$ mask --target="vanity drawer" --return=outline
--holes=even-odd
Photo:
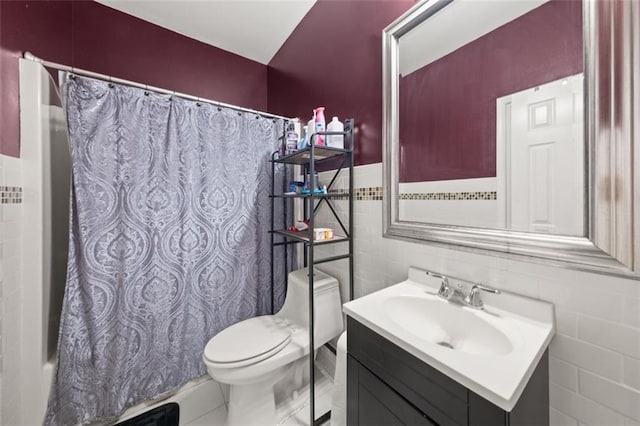
[[[369,426],[380,425],[388,426],[403,425],[430,426],[438,426],[433,422],[363,366],[352,356],[348,355],[347,362],[348,374],[353,376],[351,382],[358,384],[349,388],[347,397],[351,405],[358,408],[349,412],[348,425],[365,425]]]
[[[411,403],[439,424],[450,424],[468,426],[468,390],[464,387],[387,340],[350,317],[347,317],[347,338],[348,353],[354,357],[363,365]]]

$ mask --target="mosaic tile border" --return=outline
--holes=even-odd
[[[360,188],[354,188],[355,200],[382,200],[382,187],[362,187]],[[340,197],[346,198],[348,195],[348,191],[345,189],[333,189],[329,190],[329,194]]]
[[[382,187],[364,187],[360,188],[355,188],[355,200],[382,200],[383,191]]]
[[[479,191],[477,192],[449,192],[427,193],[404,193],[400,194],[400,199],[413,201],[424,200],[497,200],[497,193],[494,191]],[[22,188],[18,187],[0,186],[0,204],[18,204],[22,203]],[[354,189],[355,200],[382,200],[383,192],[383,188],[379,186],[375,187],[362,187]],[[330,194],[346,198],[348,190],[344,189],[334,189],[329,191]]]
[[[497,191],[478,191],[476,192],[447,192],[425,193],[400,193],[400,200],[456,200],[454,201],[463,200],[497,200]]]
[[[474,192],[445,192],[423,193],[404,193],[400,194],[400,199],[411,201],[434,200],[449,200],[453,201],[466,200],[497,200],[497,191],[476,191]],[[354,189],[355,200],[382,200],[383,192],[383,187],[362,187]],[[334,189],[329,191],[330,194],[340,197],[347,197],[347,189]]]
[[[22,188],[18,187],[0,186],[0,204],[18,204],[22,203]]]

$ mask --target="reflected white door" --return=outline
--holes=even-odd
[[[583,76],[580,74],[510,95],[510,107],[505,108],[506,140],[506,212],[507,228],[511,230],[580,236],[584,236],[584,169],[583,110]]]

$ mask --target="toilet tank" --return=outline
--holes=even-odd
[[[342,309],[338,280],[318,270],[314,270],[314,310],[315,314],[314,327],[314,346],[317,348],[343,332],[343,322]],[[306,329],[309,327],[309,295],[308,291],[309,285],[308,268],[303,268],[289,273],[287,294],[282,308],[275,316],[285,318]]]

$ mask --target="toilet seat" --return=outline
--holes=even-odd
[[[276,317],[268,315],[247,319],[225,329],[212,338],[207,344],[204,351],[204,357],[210,365],[220,368],[235,368],[250,365],[271,357],[283,349],[291,339],[291,332],[288,322]]]

